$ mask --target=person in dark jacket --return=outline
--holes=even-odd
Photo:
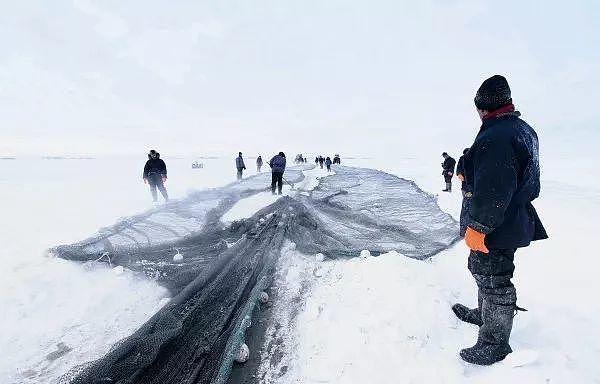
[[[263,164],[263,160],[261,156],[259,155],[256,161],[257,171],[259,174],[261,171],[261,169]]]
[[[331,161],[330,157],[327,157],[325,160],[325,164],[328,172],[331,172],[332,159]]]
[[[160,154],[152,149],[148,155],[148,159],[144,167],[143,174],[143,179],[150,187],[151,194],[155,203],[157,200],[157,187],[166,201],[168,201],[168,195],[164,183],[167,179],[167,170],[165,162],[160,158]]]
[[[278,194],[280,195],[282,194],[283,180],[283,175],[285,171],[286,163],[286,158],[284,152],[279,152],[279,154],[275,156],[270,160],[268,164],[270,165],[272,172],[272,179],[271,188],[272,194],[275,194],[275,190],[277,185]]]
[[[333,161],[333,164],[341,164],[341,160],[339,154],[335,154]]]
[[[323,169],[324,161],[325,160],[323,156],[319,156],[318,161],[319,159],[319,165],[321,169]]]
[[[443,152],[442,157],[444,158],[444,162],[442,164],[443,171],[442,172],[446,185],[446,189],[442,190],[445,192],[451,192],[452,184],[452,178],[454,174],[454,169],[456,161],[445,152]]]
[[[531,241],[548,238],[546,232],[531,202],[538,197],[540,190],[540,171],[537,135],[533,128],[523,121],[513,105],[509,85],[504,77],[496,75],[484,81],[475,96],[475,104],[482,121],[480,130],[473,144],[464,158],[464,173],[468,190],[472,192],[472,204],[468,214],[465,241],[471,250],[468,261],[468,267],[476,282],[479,290],[479,308],[470,309],[461,304],[455,304],[452,309],[461,320],[479,325],[479,334],[476,344],[472,347],[461,350],[460,355],[465,361],[475,364],[488,365],[504,359],[512,351],[509,342],[514,316],[519,308],[516,303],[516,290],[511,281],[515,267],[514,256],[516,249],[530,245]]]
[[[469,148],[465,148],[457,163],[456,168],[456,175],[461,181],[461,191],[464,193],[467,189],[467,184],[465,180],[464,173],[464,158],[466,154],[469,150]]]
[[[460,217],[460,236],[464,237],[466,229],[466,223],[467,217],[470,207],[472,193],[469,189],[465,178],[464,165],[464,158],[469,149],[468,147],[463,150],[463,155],[460,157],[456,167],[456,173],[457,177],[461,180],[461,191],[463,196]]]
[[[239,154],[237,158],[236,158],[237,178],[239,180],[241,180],[243,175],[243,170],[245,170],[246,169],[243,158],[242,157],[242,152],[239,152]]]

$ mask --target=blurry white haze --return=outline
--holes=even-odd
[[[574,134],[586,141],[597,131],[600,88],[599,20],[600,5],[593,1],[403,1],[185,1],[166,4],[159,1],[26,1],[4,2],[0,20],[0,117],[0,155],[30,154],[143,154],[152,146],[164,154],[226,154],[267,150],[320,151],[360,154],[395,154],[400,144],[415,152],[424,140],[452,149],[461,147],[474,137],[478,123],[471,99],[482,80],[497,72],[508,77],[516,105],[543,135],[557,132],[564,147]]]

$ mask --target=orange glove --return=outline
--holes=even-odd
[[[467,227],[465,235],[465,240],[466,244],[471,250],[476,251],[482,252],[487,254],[489,251],[485,244],[485,234],[479,232],[469,227]]]
[[[457,174],[457,176],[463,183],[465,179],[464,175],[460,174]]]

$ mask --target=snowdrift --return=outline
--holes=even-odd
[[[110,262],[144,274],[158,281],[171,290],[174,298],[131,336],[121,341],[102,359],[76,367],[61,380],[65,383],[98,383],[103,382],[138,383],[221,383],[227,380],[235,354],[243,340],[245,330],[250,324],[250,316],[260,293],[269,285],[284,242],[291,241],[301,253],[322,253],[330,258],[358,256],[365,249],[375,254],[395,250],[411,258],[424,259],[446,248],[457,240],[458,224],[451,216],[442,212],[433,197],[423,192],[413,183],[379,171],[336,166],[336,174],[321,179],[319,184],[311,193],[282,198],[247,219],[225,224],[219,219],[239,200],[265,190],[269,175],[259,175],[225,187],[196,193],[188,198],[122,221],[77,244],[55,247],[50,253],[69,260]],[[293,183],[302,180],[302,168],[294,168],[286,172],[286,178]]]

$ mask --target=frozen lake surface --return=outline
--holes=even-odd
[[[594,324],[600,310],[597,303],[588,301],[586,293],[600,289],[593,273],[596,262],[582,244],[569,241],[583,233],[589,237],[600,209],[600,195],[587,178],[565,180],[562,172],[545,179],[541,197],[536,204],[545,223],[549,224],[551,239],[518,252],[515,282],[521,303],[531,311],[518,316],[512,340],[515,358],[486,370],[467,366],[457,358],[457,350],[474,342],[474,330],[456,321],[448,307],[455,301],[474,301],[474,287],[466,269],[466,249],[458,244],[425,263],[408,259],[393,251],[380,257],[349,260],[314,257],[319,251],[357,254],[375,245],[358,236],[348,236],[349,231],[361,231],[363,225],[386,225],[394,210],[378,210],[377,188],[386,188],[386,177],[362,186],[340,170],[314,189],[323,173],[315,169],[296,191],[288,189],[284,192],[302,202],[308,213],[334,231],[312,241],[318,247],[302,249],[302,239],[296,239],[293,248],[286,244],[283,261],[277,265],[276,288],[280,291],[275,306],[280,309],[281,317],[273,320],[278,330],[269,329],[261,352],[260,382],[332,382],[353,383],[375,378],[383,383],[399,376],[407,380],[459,382],[550,381],[594,382],[600,375],[593,361],[600,355],[600,336]],[[168,206],[152,207],[149,194],[141,180],[141,163],[125,158],[79,160],[23,159],[3,161],[0,173],[0,196],[6,204],[0,256],[5,277],[1,283],[0,302],[5,309],[0,337],[0,349],[6,352],[0,366],[0,381],[11,383],[50,383],[76,365],[103,356],[115,342],[131,334],[168,303],[174,288],[131,267],[116,271],[103,264],[88,265],[44,257],[44,250],[54,245],[74,243],[96,232],[99,228],[151,209],[157,222],[168,219],[174,224],[165,233],[178,237],[202,228],[203,223],[174,220],[165,216]],[[168,188],[175,201],[194,196],[196,190],[225,186],[235,178],[230,159],[204,160],[205,168],[191,170],[192,159],[166,159],[169,167]],[[376,159],[351,160],[351,165],[377,168],[415,181],[429,192],[439,189],[439,176],[430,170],[436,164],[413,158],[401,158],[393,163]],[[233,188],[243,198],[229,200],[219,225],[226,226],[240,220],[259,225],[249,218],[277,199],[260,190],[250,193]],[[461,203],[458,193],[438,196],[436,204],[456,218]],[[377,251],[400,250],[407,255],[412,249],[405,240],[393,239]],[[353,210],[361,218],[359,227],[339,218]],[[410,362],[390,377],[386,368],[410,357]],[[144,243],[131,233],[114,244]],[[372,204],[365,207],[351,197],[367,194]],[[274,345],[284,358],[272,361],[268,352]],[[353,239],[348,243],[324,247],[339,238]],[[535,361],[523,365],[519,356],[533,356]],[[369,181],[368,170],[358,178]],[[429,370],[432,359],[440,369]],[[341,185],[348,195],[338,193]]]

